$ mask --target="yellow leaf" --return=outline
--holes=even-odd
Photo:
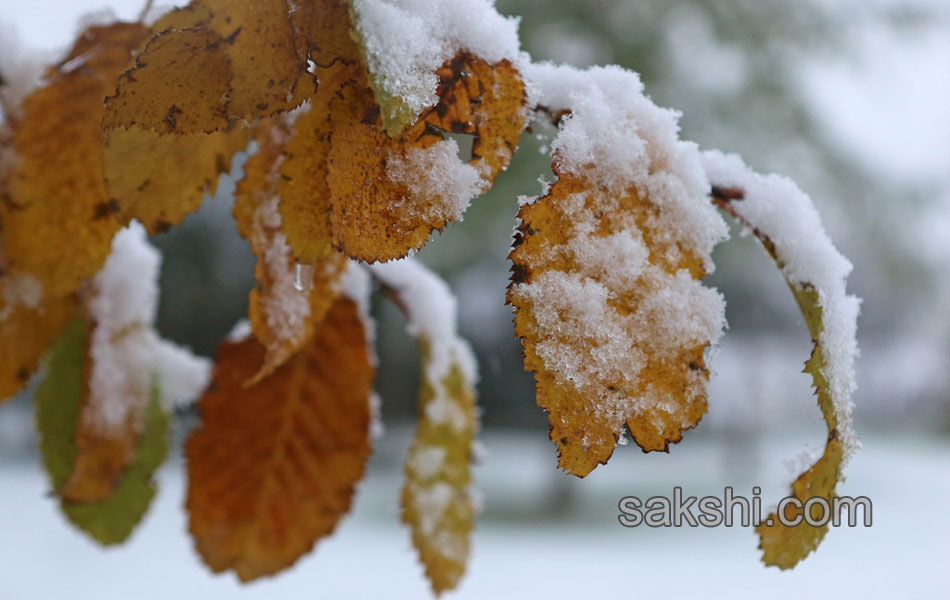
[[[179,223],[189,214],[199,207],[205,194],[214,194],[219,174],[228,172],[233,155],[247,146],[251,130],[238,126],[209,134],[197,133],[178,135],[162,135],[136,127],[112,130],[103,150],[104,169],[103,174],[108,194],[119,219],[123,222],[136,219],[143,223],[151,234],[160,233]]]
[[[300,283],[304,290],[298,289],[296,264],[284,233],[278,206],[282,200],[277,191],[281,178],[278,170],[289,131],[279,119],[272,124],[261,128],[258,137],[259,151],[244,164],[245,177],[238,183],[233,211],[239,232],[249,241],[251,249],[258,259],[255,271],[258,284],[250,293],[249,315],[252,331],[256,337],[267,349],[263,365],[249,383],[255,383],[272,372],[305,345],[341,290],[341,276],[347,264],[344,256],[337,252],[313,265],[311,279]]]
[[[206,26],[193,29],[173,29],[158,33],[137,57],[135,65],[120,77],[115,94],[106,99],[108,111],[102,125],[103,132],[120,127],[136,127],[161,133],[207,133],[226,128],[234,121],[267,116],[293,109],[315,92],[314,79],[307,71],[307,57],[296,39],[296,31],[289,16],[291,11],[287,0],[194,0],[197,14],[211,13]]]
[[[704,353],[721,326],[701,314],[692,314],[693,306],[722,303],[717,293],[698,283],[705,274],[702,258],[682,246],[676,237],[654,229],[661,209],[632,187],[617,196],[579,177],[558,171],[558,179],[546,196],[519,209],[520,222],[511,254],[513,276],[507,299],[515,309],[515,334],[522,339],[525,369],[535,372],[538,404],[550,414],[550,437],[559,449],[559,467],[581,477],[609,459],[626,424],[635,442],[645,451],[666,451],[670,443],[680,442],[683,432],[696,426],[707,409],[706,385],[709,376]],[[665,306],[661,294],[673,285],[684,306]],[[678,323],[690,323],[690,329],[678,330]],[[664,314],[670,310],[682,310],[678,315]],[[691,329],[705,331],[699,338]]]
[[[475,407],[475,396],[471,381],[467,381],[458,365],[453,365],[436,390],[424,375],[419,404],[420,414],[418,426],[407,456],[405,471],[406,480],[401,492],[402,520],[412,528],[412,539],[436,595],[455,588],[465,571],[470,549],[470,540],[475,512],[470,487],[472,483],[471,465],[473,444],[478,424]],[[445,408],[437,403],[450,403],[453,413],[461,416],[458,422],[433,420],[430,416]],[[423,345],[423,361],[429,361],[427,347]]]
[[[252,337],[240,342],[226,342],[219,350],[212,385],[199,403],[203,424],[186,442],[189,484],[186,506],[190,517],[189,526],[198,550],[209,567],[216,572],[233,569],[243,582],[282,571],[311,549],[316,540],[330,533],[349,509],[354,487],[361,477],[370,451],[368,435],[373,369],[357,304],[343,297],[333,305],[311,342],[272,374],[249,388],[244,383],[259,370],[266,349]]]
[[[14,123],[14,148],[16,158],[8,179],[8,206],[2,210],[3,231],[0,237],[9,272],[30,274],[42,282],[44,297],[50,298],[71,294],[102,266],[109,252],[111,238],[120,226],[113,214],[116,208],[109,200],[102,181],[102,145],[98,130],[104,111],[102,100],[111,90],[116,78],[128,64],[134,51],[147,36],[147,30],[143,25],[117,23],[108,26],[92,27],[83,32],[64,61],[48,71],[45,85],[25,98],[20,121]]]

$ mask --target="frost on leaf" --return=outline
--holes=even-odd
[[[438,594],[456,587],[466,568],[476,507],[473,500],[471,462],[478,423],[475,402],[476,363],[470,347],[456,333],[456,303],[445,282],[410,258],[402,261],[375,265],[371,272],[382,281],[387,293],[407,315],[409,333],[419,341],[423,362],[419,423],[404,466],[406,479],[401,496],[403,521],[411,527],[413,541],[434,591]]]
[[[41,454],[54,490],[62,489],[74,475],[74,469],[80,452],[76,440],[85,393],[88,337],[87,321],[81,316],[76,316],[57,340],[47,359],[48,374],[37,390],[34,399]],[[107,545],[120,543],[126,540],[143,517],[155,493],[155,486],[152,480],[155,470],[164,462],[168,449],[168,419],[158,399],[159,389],[152,386],[149,401],[142,418],[142,431],[133,448],[134,458],[122,474],[109,495],[100,501],[78,502],[60,498],[61,509],[71,522],[100,543]]]
[[[394,139],[383,132],[379,106],[358,64],[327,71],[308,113],[299,118],[281,170],[291,191],[280,195],[287,200],[281,211],[289,225],[288,237],[298,259],[308,262],[325,255],[331,245],[353,258],[371,262],[400,258],[425,244],[432,230],[441,230],[449,222],[459,220],[472,199],[488,188],[497,173],[508,165],[523,126],[524,83],[508,63],[491,66],[472,57],[463,57],[446,64],[439,103]],[[467,163],[459,159],[457,142],[444,137],[443,130],[476,135],[472,159]],[[318,183],[304,187],[306,173],[317,173]],[[320,182],[325,171],[327,184]]]
[[[133,52],[147,35],[147,28],[138,24],[117,24],[91,27],[80,34],[68,56],[46,73],[45,84],[24,99],[21,118],[12,123],[14,160],[6,185],[6,197],[0,208],[2,227],[0,235],[8,273],[32,275],[43,284],[43,296],[51,300],[75,292],[83,280],[91,276],[101,267],[109,252],[110,239],[120,227],[102,181],[102,158],[99,124],[104,114],[103,99],[111,90],[115,80],[130,61]]]
[[[260,369],[266,350],[252,335],[239,342],[226,341],[219,350],[212,384],[199,403],[203,424],[186,442],[189,484],[186,506],[190,517],[189,526],[199,553],[214,572],[233,569],[243,582],[286,569],[310,549],[318,539],[330,533],[349,508],[356,483],[361,479],[370,450],[369,433],[373,368],[360,310],[353,300],[341,296],[330,309],[311,341],[271,374],[251,387],[244,384]]]
[[[707,350],[717,341],[725,322],[722,296],[699,281],[711,267],[709,252],[726,233],[725,225],[706,198],[708,187],[694,146],[677,140],[675,118],[646,99],[635,75],[616,69],[575,70],[542,65],[529,75],[541,93],[536,100],[553,111],[573,111],[560,124],[553,167],[558,179],[543,198],[522,205],[511,255],[513,276],[507,299],[515,308],[515,334],[522,339],[525,367],[536,374],[538,404],[549,412],[551,438],[559,448],[559,467],[581,477],[609,459],[626,426],[643,451],[662,451],[681,439],[684,431],[696,426],[706,410]]]
[[[290,110],[302,103],[315,89],[312,75],[307,72],[307,57],[304,46],[298,47],[289,3],[285,0],[195,0],[192,4],[197,15],[211,14],[206,24],[191,28],[173,28],[157,33],[137,57],[135,65],[121,76],[114,94],[106,100],[108,111],[102,125],[104,133],[119,127],[136,127],[161,133],[179,134],[214,131],[227,128],[233,121],[248,120]]]
[[[295,260],[282,229],[282,219],[278,209],[281,199],[277,191],[280,178],[279,166],[283,160],[282,151],[289,135],[288,127],[277,118],[270,126],[262,127],[258,137],[259,151],[244,164],[245,177],[238,183],[233,211],[238,230],[249,242],[252,251],[258,259],[255,272],[258,283],[250,294],[249,317],[252,330],[257,340],[266,347],[265,362],[249,383],[253,383],[268,375],[306,344],[341,291],[341,276],[347,265],[344,255],[336,253],[316,263],[306,282],[295,281],[298,272]]]
[[[711,181],[713,201],[756,236],[782,272],[799,306],[814,344],[812,353],[805,365],[805,372],[811,375],[817,394],[818,404],[827,425],[828,434],[823,455],[793,482],[791,493],[802,502],[812,497],[821,497],[831,503],[847,462],[859,446],[853,428],[851,395],[856,387],[853,364],[858,351],[855,336],[860,299],[846,293],[846,278],[852,268],[850,262],[839,253],[825,232],[811,199],[789,180],[775,175],[763,176],[749,170],[738,156],[713,152],[703,153],[704,165]],[[803,521],[798,526],[785,527],[771,514],[772,526],[766,521],[757,528],[764,563],[789,570],[817,548],[827,531],[827,526],[815,527]],[[788,505],[785,516],[792,521],[801,512]]]
[[[193,356],[185,349],[159,338],[152,325],[157,309],[157,283],[160,254],[146,242],[141,225],[135,224],[115,235],[110,256],[102,270],[92,280],[84,299],[87,329],[80,415],[75,425],[75,462],[71,475],[56,492],[67,502],[103,502],[114,493],[124,474],[137,458],[136,452],[146,428],[147,414],[157,386],[161,389],[160,397],[168,410],[176,403],[196,397],[207,383],[208,361]]]

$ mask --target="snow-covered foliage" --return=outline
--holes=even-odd
[[[92,368],[89,378],[92,411],[86,413],[94,424],[105,430],[124,426],[131,411],[140,410],[149,397],[153,381],[160,387],[162,403],[169,408],[194,399],[208,383],[210,372],[210,361],[194,355],[185,348],[160,338],[154,328],[158,297],[157,285],[161,259],[159,252],[148,243],[144,229],[139,223],[134,223],[115,235],[112,245],[112,251],[105,265],[93,280],[87,306],[88,317],[93,324],[89,350]]]
[[[858,447],[853,425],[851,395],[857,387],[854,374],[854,362],[857,355],[856,326],[861,300],[846,292],[846,279],[853,266],[833,245],[810,198],[790,179],[777,175],[761,175],[750,170],[738,155],[708,151],[703,153],[703,164],[710,179],[716,187],[742,189],[742,199],[730,203],[730,208],[775,244],[782,272],[791,284],[813,286],[817,292],[824,327],[819,340],[825,354],[824,374],[828,381],[847,461]]]

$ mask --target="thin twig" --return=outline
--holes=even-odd
[[[145,19],[152,8],[154,0],[147,0],[144,6],[140,12],[138,18],[138,23],[144,23]]]

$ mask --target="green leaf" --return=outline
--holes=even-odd
[[[35,394],[36,424],[40,439],[40,450],[54,490],[60,489],[71,475],[78,451],[75,438],[85,386],[83,370],[86,361],[87,325],[85,318],[80,315],[73,320],[56,341],[47,359],[47,375]],[[129,537],[146,512],[157,490],[151,477],[167,456],[169,420],[160,403],[160,388],[154,383],[135,460],[124,474],[110,497],[104,501],[92,503],[71,503],[60,500],[61,510],[74,525],[103,545],[121,544]]]
[[[354,25],[351,29],[351,35],[357,46],[364,69],[368,75],[370,86],[379,105],[383,129],[391,138],[399,135],[405,127],[415,122],[419,115],[399,96],[388,91],[370,67],[370,62],[368,58],[368,51],[364,42],[356,27]],[[345,1],[350,11],[351,23],[356,23],[358,17],[354,10],[352,0]]]

